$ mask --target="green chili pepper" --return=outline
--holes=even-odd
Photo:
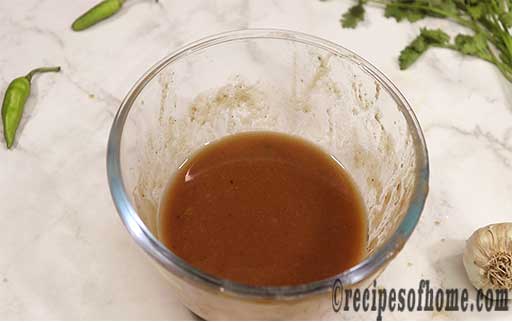
[[[31,81],[34,74],[49,72],[56,72],[60,71],[60,67],[45,67],[41,68],[38,68],[31,71],[25,76],[19,77],[11,81],[6,91],[2,106],[2,118],[5,140],[8,148],[10,149],[14,143],[15,135],[21,119],[26,101],[30,94],[31,86]]]
[[[86,29],[95,24],[113,15],[119,11],[124,4],[125,0],[104,0],[89,10],[74,21],[71,28],[75,31],[80,31]]]

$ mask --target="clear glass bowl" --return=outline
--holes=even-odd
[[[420,127],[408,103],[396,87],[378,70],[362,58],[337,44],[301,33],[279,30],[242,30],[217,35],[192,43],[168,56],[154,66],[135,84],[122,103],[113,123],[108,143],[107,164],[109,184],[113,199],[122,220],[135,241],[154,261],[175,288],[183,303],[194,312],[205,319],[321,319],[332,310],[330,291],[337,277],[346,288],[366,286],[372,282],[403,247],[418,221],[427,195],[429,166],[426,147]],[[259,130],[284,132],[302,137],[322,147],[343,164],[356,182],[367,208],[368,220],[368,255],[362,262],[337,276],[303,285],[284,287],[252,287],[211,276],[194,268],[168,250],[158,239],[158,209],[161,194],[172,175],[188,156],[205,144],[229,134]]]

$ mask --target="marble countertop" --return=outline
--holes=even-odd
[[[133,0],[117,15],[107,22],[80,33],[70,31],[72,21],[97,1],[25,0],[0,2],[0,87],[2,95],[10,80],[37,66],[62,65],[62,73],[40,75],[33,83],[33,93],[28,102],[14,150],[8,151],[0,138],[0,220],[0,319],[188,319],[194,317],[178,300],[171,289],[128,235],[121,223],[111,200],[106,177],[105,160],[107,136],[115,113],[121,100],[135,81],[156,61],[186,43],[211,34],[239,28],[273,27],[300,31],[331,40],[357,52],[383,71],[401,89],[412,105],[424,131],[430,155],[431,172],[430,193],[419,225],[404,249],[378,279],[379,286],[415,288],[422,278],[430,279],[433,287],[468,288],[474,293],[465,275],[461,257],[465,241],[476,228],[490,223],[510,221],[512,213],[512,87],[490,64],[445,50],[432,50],[408,71],[399,71],[396,54],[416,35],[421,25],[438,26],[457,32],[446,21],[428,20],[413,25],[384,18],[379,10],[370,10],[364,23],[356,30],[341,29],[339,15],[350,5],[350,1],[284,0],[225,0],[221,1]],[[384,319],[449,319],[468,318],[495,319],[512,318],[511,312],[473,314],[457,312],[384,313]],[[353,318],[375,319],[375,312],[351,314]]]

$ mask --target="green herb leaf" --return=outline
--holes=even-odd
[[[415,22],[425,17],[425,13],[421,10],[413,8],[406,8],[401,6],[401,3],[390,2],[385,8],[385,12],[384,13],[385,17],[390,18],[390,17],[395,18],[397,22],[399,22],[405,19],[411,22]]]
[[[457,15],[458,11],[458,9],[455,1],[451,0],[426,0],[427,3],[431,8],[438,9],[435,11],[429,12],[430,15],[437,17],[446,17],[453,16]],[[445,14],[440,14],[436,11],[442,11]]]
[[[399,61],[399,66],[401,70],[404,70],[411,66],[428,48],[428,45],[424,37],[420,34],[405,48],[400,52]]]
[[[458,51],[464,54],[483,58],[488,60],[492,58],[489,50],[486,36],[482,33],[479,33],[473,36],[461,34],[457,35],[455,39],[455,46]]]
[[[402,70],[406,69],[412,65],[425,52],[432,46],[438,46],[442,47],[449,43],[450,38],[448,34],[439,29],[430,29],[422,28],[419,35],[403,50],[401,52],[399,58],[399,65]]]
[[[364,19],[366,3],[371,3],[379,7],[384,7],[384,15],[389,18],[393,18],[397,21],[407,20],[411,22],[417,21],[425,17],[436,17],[444,19],[472,31],[475,35],[458,35],[452,45],[450,41],[450,37],[441,30],[423,29],[417,37],[405,48],[400,53],[399,61],[401,69],[406,69],[416,61],[431,47],[442,47],[457,51],[465,55],[469,55],[481,58],[495,65],[507,80],[512,83],[512,35],[510,29],[512,29],[512,0],[359,0],[356,5],[349,9],[343,16],[341,21],[344,28],[354,28]]]
[[[386,4],[384,15],[389,18],[391,17],[395,18],[399,22],[405,19],[411,22],[414,22],[424,18],[426,16],[443,17],[456,16],[458,11],[456,3],[452,0],[404,0],[400,1],[390,1]]]
[[[367,2],[363,0],[359,0],[357,5],[352,6],[347,12],[342,15],[341,22],[343,28],[355,28],[358,24],[360,22],[364,20],[365,12],[364,4]]]
[[[512,26],[512,12],[508,12],[506,13],[502,13],[499,18],[501,22],[505,25],[506,28],[511,28]]]
[[[428,49],[428,44],[423,36],[421,34],[415,38],[408,47],[418,52],[423,52]]]
[[[401,70],[404,70],[411,66],[426,50],[426,49],[422,51],[417,51],[413,48],[408,46],[400,52],[399,61],[399,66]]]
[[[439,29],[432,29],[422,28],[420,34],[420,35],[424,37],[430,45],[443,45],[448,43],[450,39],[450,36],[443,31]]]
[[[476,2],[475,4],[467,4],[466,7],[467,12],[468,12],[472,19],[477,20],[484,16],[484,15],[486,11],[486,6],[485,4],[480,2]]]

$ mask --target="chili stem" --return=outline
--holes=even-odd
[[[61,69],[62,68],[59,66],[55,67],[43,67],[34,69],[25,76],[30,82],[33,76],[34,75],[38,73],[55,72],[59,72]]]

